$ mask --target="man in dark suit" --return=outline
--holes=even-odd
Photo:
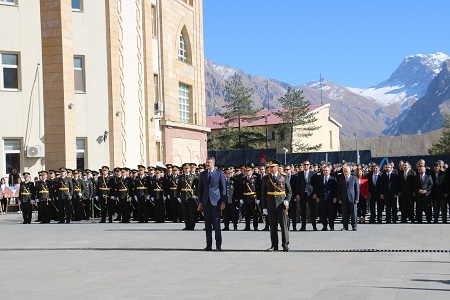
[[[426,170],[424,166],[418,166],[418,172],[415,178],[414,185],[416,197],[416,219],[417,223],[422,223],[423,211],[425,210],[426,219],[429,224],[432,220],[431,201],[430,196],[433,185],[433,181],[431,175],[426,175]]]
[[[433,213],[434,223],[438,223],[439,213],[441,210],[442,218],[442,222],[447,224],[447,205],[445,197],[446,192],[445,191],[447,187],[445,185],[445,178],[446,174],[441,170],[441,165],[438,161],[434,165],[434,172],[430,173],[433,181],[433,186],[431,192],[432,203],[433,209]]]
[[[353,175],[350,174],[350,167],[346,166],[343,170],[344,176],[341,176],[338,181],[338,200],[342,207],[342,216],[343,230],[348,230],[349,219],[352,226],[352,230],[355,231],[357,230],[357,205],[359,201],[359,184],[357,178]]]
[[[378,180],[381,178],[381,174],[379,171],[379,166],[376,164],[372,164],[372,171],[368,173],[367,177],[369,184],[369,191],[370,213],[370,218],[369,223],[375,223],[376,218],[379,224],[381,223],[382,213],[384,209],[384,201],[380,199],[380,192],[381,180]]]
[[[397,219],[397,206],[398,184],[398,174],[392,173],[392,164],[386,164],[386,172],[383,173],[381,177],[380,198],[385,201],[386,209],[386,223],[390,224],[391,222],[396,223]]]
[[[292,173],[292,169],[290,165],[288,165],[284,167],[284,172],[286,175],[291,187],[292,191],[292,195],[290,200],[289,209],[289,218],[292,219],[293,229],[295,231],[297,230],[296,226],[297,222],[297,214],[296,214],[298,202],[296,201],[298,192],[297,193],[298,185],[298,176]]]
[[[329,224],[330,230],[334,230],[335,211],[335,207],[334,207],[337,202],[337,181],[335,177],[330,176],[330,166],[324,165],[322,169],[323,174],[318,177],[315,184],[313,193],[313,197],[319,204],[322,224],[323,226],[322,231],[328,231],[327,224]]]
[[[305,231],[307,218],[306,217],[306,206],[308,203],[310,215],[310,218],[312,225],[314,231],[317,231],[316,222],[316,213],[315,215],[316,208],[315,201],[312,197],[313,191],[314,172],[310,168],[310,161],[304,161],[303,166],[305,167],[303,171],[299,172],[297,176],[298,186],[297,199],[299,199],[299,203],[300,207],[302,225],[299,231]]]
[[[414,224],[414,195],[413,197],[414,189],[414,178],[416,174],[411,168],[410,164],[406,161],[407,162],[403,162],[403,169],[399,173],[398,180],[399,178],[399,191],[398,195],[400,199],[401,221],[402,223],[406,223],[408,218]]]
[[[206,244],[205,251],[212,251],[212,228],[214,227],[215,232],[216,248],[217,251],[221,251],[222,240],[220,223],[221,211],[224,209],[227,195],[226,190],[226,179],[223,171],[215,168],[215,157],[208,157],[206,160],[206,170],[199,175],[198,192],[199,204],[198,209],[199,211],[203,210],[204,214],[205,222]]]
[[[271,248],[267,251],[278,251],[278,224],[280,224],[282,237],[282,243],[283,251],[288,252],[289,238],[289,221],[288,212],[289,202],[292,196],[291,186],[286,174],[280,172],[280,167],[281,163],[278,160],[270,159],[268,164],[269,168],[269,173],[263,178],[261,196],[263,210],[263,214],[269,216],[271,244]]]

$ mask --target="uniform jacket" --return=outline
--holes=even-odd
[[[275,211],[279,205],[283,205],[284,200],[290,201],[292,196],[292,191],[289,180],[287,179],[287,175],[279,173],[273,178],[271,173],[263,177],[262,184],[261,197],[263,209],[267,209],[269,211]],[[275,192],[281,194],[275,195],[270,194]],[[283,190],[285,194],[281,193]]]
[[[72,197],[73,193],[73,182],[71,177],[65,176],[66,177],[61,177],[59,178],[57,183],[58,191],[58,198],[61,199],[65,198],[66,197]]]
[[[197,176],[190,173],[186,175],[182,174],[179,178],[178,183],[178,193],[180,196],[181,200],[185,201],[194,197],[194,195],[197,195],[197,189],[198,183]]]
[[[30,202],[35,199],[35,186],[33,182],[29,181],[27,182],[21,182],[20,186],[19,195],[19,200],[22,202],[26,202],[24,203]]]

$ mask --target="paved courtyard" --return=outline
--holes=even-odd
[[[231,231],[223,233],[223,252],[210,252],[198,251],[206,245],[202,222],[195,231],[182,231],[183,225],[167,223],[163,224],[104,224],[85,222],[74,222],[70,224],[21,224],[21,215],[12,213],[0,216],[0,299],[149,299],[384,299],[448,299],[450,294],[450,224],[361,224],[357,231],[291,232],[290,252],[264,253],[270,245],[269,232],[257,232]]]

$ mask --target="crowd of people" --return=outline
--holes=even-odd
[[[342,230],[357,230],[358,223],[394,223],[399,222],[423,223],[447,223],[447,219],[450,201],[449,196],[450,177],[448,166],[442,161],[435,162],[432,167],[427,167],[424,160],[419,160],[413,169],[409,162],[401,161],[397,167],[391,162],[382,166],[376,164],[362,165],[344,162],[335,166],[329,163],[312,164],[308,161],[280,166],[280,170],[290,183],[291,193],[285,204],[291,231],[305,231],[307,223],[311,223],[313,230],[318,230],[317,223],[322,224],[321,230],[334,230],[336,217],[342,217]],[[8,185],[20,184],[19,201],[24,224],[31,224],[33,210],[38,212],[36,221],[42,223],[69,223],[73,221],[100,219],[100,223],[113,222],[129,223],[134,220],[139,223],[164,222],[184,223],[184,230],[194,230],[196,224],[205,216],[199,211],[198,190],[198,176],[206,169],[204,164],[185,163],[181,166],[168,165],[157,167],[147,167],[139,165],[136,169],[103,167],[98,171],[65,169],[42,171],[32,181],[30,173],[24,171],[22,179],[16,172],[10,176]],[[245,223],[243,231],[258,230],[263,223],[263,230],[269,230],[270,219],[265,212],[262,201],[265,195],[262,187],[263,179],[269,172],[266,164],[255,165],[250,163],[242,166],[220,165],[216,167],[224,172],[226,180],[226,197],[221,215],[222,230],[238,230],[238,224]],[[2,199],[2,207],[4,212],[6,199]],[[2,178],[1,186],[6,187],[6,181]]]

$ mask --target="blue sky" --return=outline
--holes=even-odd
[[[296,85],[319,79],[318,74],[341,85],[362,88],[375,85],[388,78],[406,56],[414,54],[428,54],[440,51],[450,55],[450,0],[444,0],[372,0],[247,0],[203,0],[205,57],[220,64],[243,70],[249,74],[278,79],[292,85]]]

